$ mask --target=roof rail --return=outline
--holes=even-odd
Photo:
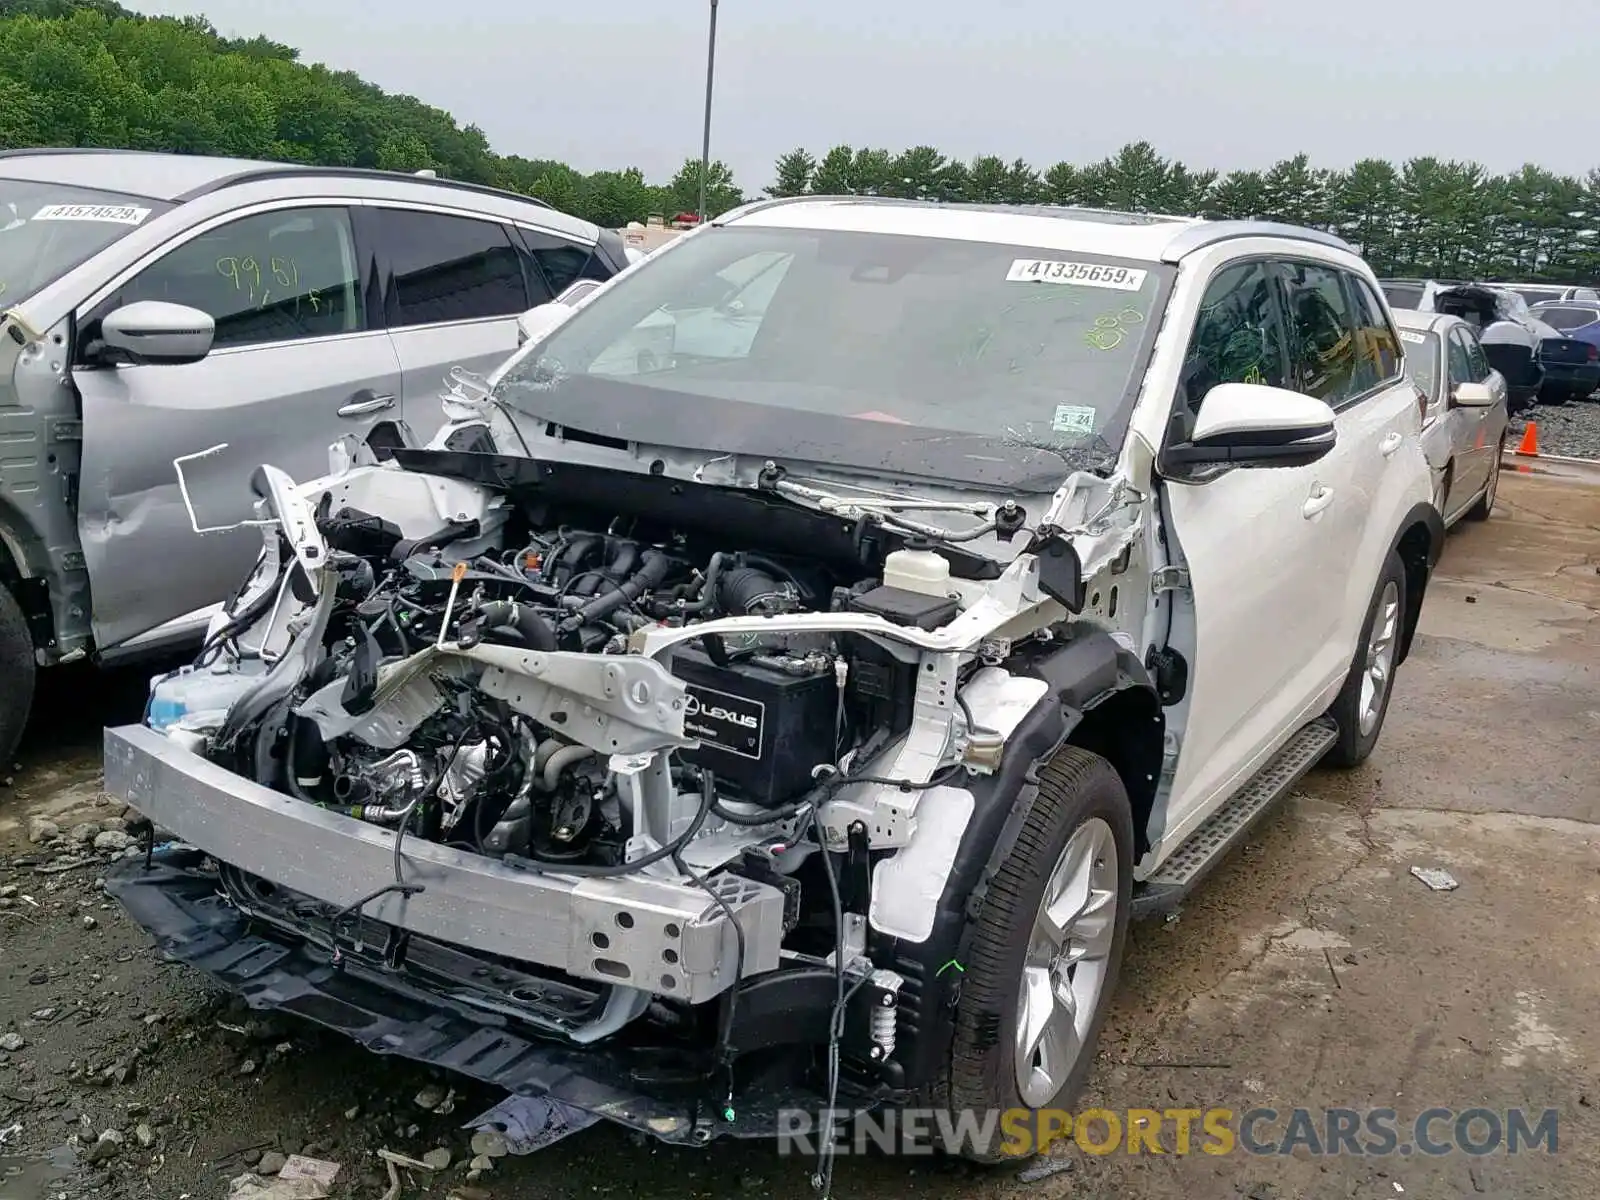
[[[814,201],[841,200],[848,197],[813,195],[803,195],[788,197],[768,197],[747,202],[709,220],[706,224],[722,224],[736,218],[778,207],[801,202]]]
[[[493,186],[442,178],[420,177],[414,173],[367,168],[305,164],[264,164],[258,168],[239,171],[216,179],[179,196],[176,202],[182,203],[237,185],[307,174],[357,179],[382,179],[400,182],[420,183],[432,187],[442,187],[513,200],[556,211],[552,205],[535,197]]]
[[[1012,204],[981,202],[949,201],[883,196],[859,195],[818,194],[790,197],[758,199],[736,208],[714,219],[719,223],[789,204],[813,202],[925,208],[1039,217],[1067,220],[1090,218],[1112,218],[1124,224],[1156,224],[1170,222],[1195,222],[1195,218],[1169,214],[1144,213],[1105,208],[1040,204]]]
[[[16,157],[88,154],[158,154],[162,152],[139,150],[129,150],[107,147],[26,147],[0,150],[0,158],[12,158]]]
[[[1202,248],[1224,241],[1250,237],[1270,237],[1307,242],[1359,255],[1352,245],[1335,235],[1306,227],[1270,221],[1246,220],[1223,220],[1197,223],[1175,236],[1163,251],[1163,260],[1172,264]]]

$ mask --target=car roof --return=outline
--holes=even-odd
[[[1459,322],[1460,318],[1453,315],[1427,312],[1403,308],[1391,309],[1397,326],[1402,329],[1420,332],[1442,332],[1451,325]]]
[[[595,227],[554,209],[536,198],[488,186],[402,172],[350,167],[330,167],[211,156],[87,148],[37,148],[0,151],[0,177],[105,190],[176,204],[235,185],[261,181],[305,179],[367,181],[413,186],[425,193],[445,189],[458,197],[464,192],[494,201],[500,208],[509,203],[541,208],[554,218],[576,223],[592,233]]]
[[[712,224],[861,232],[952,238],[1103,255],[1140,261],[1175,263],[1191,253],[1223,240],[1246,237],[1275,237],[1318,245],[1354,254],[1354,249],[1340,238],[1311,229],[1265,221],[1211,221],[1185,216],[1133,213],[1075,207],[960,204],[876,197],[807,196],[753,202],[718,218]]]

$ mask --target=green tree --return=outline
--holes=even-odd
[[[894,194],[890,189],[896,185],[894,156],[887,149],[860,148],[856,151],[851,172],[855,192],[859,194],[877,196]]]
[[[575,212],[583,191],[584,181],[580,174],[564,164],[552,163],[524,189],[528,194],[562,211]]]
[[[715,160],[707,164],[704,191],[708,217],[714,217],[743,203],[743,196],[734,183],[731,170],[723,161]],[[673,205],[681,212],[697,212],[700,204],[702,165],[699,158],[688,158],[668,186]]]
[[[891,174],[894,181],[888,194],[912,199],[935,200],[946,200],[954,198],[948,193],[947,178],[949,163],[945,156],[933,147],[924,145],[906,150],[894,160]]]
[[[842,144],[833,147],[826,152],[820,161],[811,181],[811,193],[821,195],[850,195],[856,193],[854,172],[855,152],[851,146]]]
[[[1002,204],[1007,202],[1007,193],[1010,182],[1009,168],[1003,160],[995,156],[980,156],[972,161],[968,168],[964,199],[976,203]]]
[[[629,168],[622,171],[605,171],[593,173],[584,179],[573,208],[575,214],[604,227],[621,228],[631,221],[642,221],[648,217],[653,196],[638,168]]]
[[[1399,175],[1392,164],[1382,160],[1366,159],[1358,162],[1334,181],[1329,197],[1330,221],[1341,235],[1354,244],[1378,271],[1394,271],[1402,228],[1402,202]]]
[[[1302,153],[1276,164],[1262,177],[1259,215],[1270,219],[1303,226],[1321,227],[1327,224],[1329,181],[1325,173],[1313,169],[1306,154]]]
[[[804,195],[809,191],[817,169],[817,161],[805,148],[798,148],[781,157],[775,167],[775,181],[767,191],[770,197],[791,197]]]
[[[1113,157],[1101,164],[1104,198],[1101,203],[1114,209],[1139,212],[1161,211],[1166,196],[1170,166],[1148,142],[1140,141],[1125,146]]]
[[[1245,219],[1260,216],[1265,206],[1263,179],[1259,171],[1232,171],[1224,176],[1213,186],[1201,214],[1212,219]]]

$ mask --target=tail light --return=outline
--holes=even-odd
[[[1588,360],[1592,362],[1600,358],[1600,347],[1593,343],[1588,343],[1587,348]]]

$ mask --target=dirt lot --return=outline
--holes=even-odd
[[[1589,1197],[1600,1195],[1600,969],[1600,491],[1547,476],[1507,476],[1495,520],[1452,535],[1412,661],[1402,670],[1383,745],[1369,766],[1345,777],[1318,771],[1172,922],[1136,928],[1123,990],[1091,1082],[1091,1100],[1108,1108],[1396,1108],[1404,1122],[1428,1107],[1559,1110],[1558,1153],[1379,1157],[1082,1155],[1043,1181],[931,1160],[841,1159],[836,1196],[996,1197],[1000,1196],[1313,1197]],[[0,1088],[0,1198],[214,1198],[263,1154],[300,1151],[342,1163],[338,1195],[380,1197],[388,1184],[372,1151],[450,1149],[455,1165],[440,1175],[412,1174],[403,1195],[547,1198],[587,1195],[800,1197],[810,1195],[807,1165],[762,1145],[723,1145],[711,1153],[667,1150],[598,1126],[528,1159],[505,1158],[467,1190],[463,1122],[499,1097],[457,1081],[452,1113],[422,1109],[414,1099],[432,1080],[424,1070],[372,1056],[338,1038],[237,1013],[185,970],[161,963],[97,890],[98,858],[66,844],[121,814],[99,800],[96,749],[100,724],[138,718],[141,678],[82,674],[56,680],[24,771],[0,797],[0,1047]],[[1409,874],[1412,866],[1446,868],[1461,886],[1435,893]],[[29,843],[34,818],[55,822],[64,842]]]

